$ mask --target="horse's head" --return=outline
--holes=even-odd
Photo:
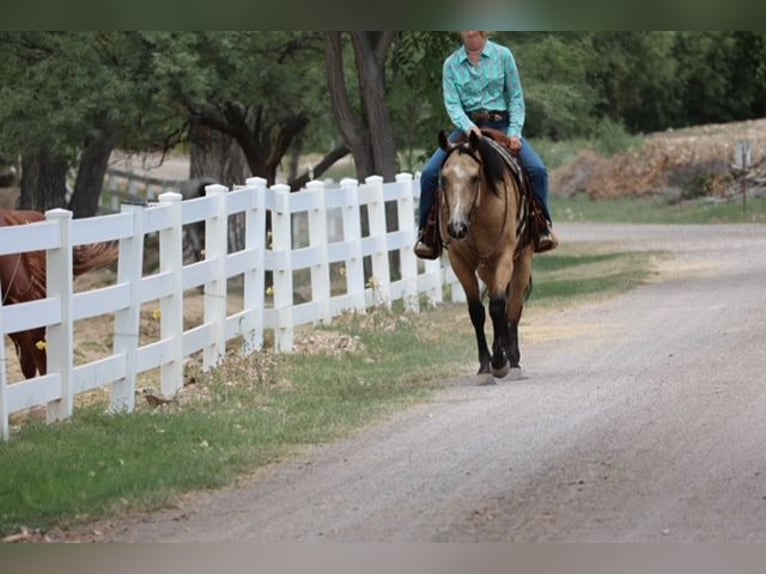
[[[481,188],[483,177],[483,161],[479,151],[480,145],[480,138],[473,132],[467,137],[455,143],[449,142],[444,132],[439,132],[439,146],[448,153],[440,173],[440,188],[445,206],[448,212],[447,233],[454,239],[459,240],[465,238],[470,230],[472,212],[479,206],[481,197]]]

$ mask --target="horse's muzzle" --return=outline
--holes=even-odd
[[[469,225],[464,222],[450,222],[447,227],[447,230],[450,237],[456,240],[464,239],[467,235],[469,230]]]

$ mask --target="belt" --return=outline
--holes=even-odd
[[[499,122],[508,120],[508,112],[499,110],[495,111],[491,110],[475,110],[467,114],[472,121],[484,123],[485,122]]]

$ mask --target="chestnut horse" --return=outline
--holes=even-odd
[[[448,153],[440,173],[439,214],[441,236],[448,250],[449,261],[464,290],[478,346],[479,374],[491,372],[494,377],[502,378],[512,374],[516,378],[521,377],[518,326],[526,297],[531,288],[534,247],[529,223],[530,197],[511,168],[513,161],[494,139],[500,138],[497,132],[486,130],[482,138],[472,132],[465,141],[451,144],[443,132],[439,134],[440,147]],[[485,284],[489,298],[489,311],[494,333],[491,356],[484,331],[485,311],[481,298],[479,279]]]
[[[0,283],[2,287],[2,304],[9,305],[44,298],[46,294],[46,253],[42,251],[27,252],[0,256]],[[26,378],[34,378],[39,371],[40,376],[46,374],[47,368],[45,345],[45,328],[42,327],[8,334],[14,344],[22,372]],[[113,262],[118,257],[118,247],[112,243],[99,243],[75,247],[73,253],[73,274],[77,276],[89,270],[106,266]],[[0,227],[33,223],[46,220],[44,214],[35,211],[0,209]]]

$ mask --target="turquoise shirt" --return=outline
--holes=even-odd
[[[453,124],[466,133],[476,126],[466,114],[478,110],[509,111],[510,122],[507,134],[512,137],[521,137],[525,116],[524,98],[518,71],[513,55],[509,49],[487,40],[479,64],[475,66],[469,60],[465,48],[461,47],[445,59],[443,69],[443,93],[446,110]]]

